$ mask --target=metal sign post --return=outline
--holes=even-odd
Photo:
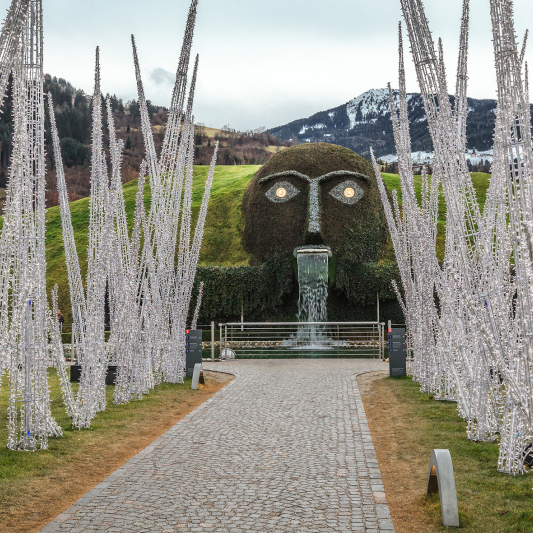
[[[202,363],[202,330],[192,330],[186,329],[186,377],[193,377],[194,368],[196,364]]]
[[[387,335],[388,339],[388,349],[389,363],[390,377],[395,377],[406,376],[406,353],[405,328],[391,328],[391,323],[389,320],[388,325],[388,331]]]

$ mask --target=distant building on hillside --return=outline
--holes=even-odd
[[[493,149],[487,150],[479,152],[474,148],[466,152],[466,159],[470,162],[471,166],[475,166],[488,165],[492,164],[493,154]],[[419,151],[417,152],[412,152],[413,170],[415,174],[420,173],[423,166],[430,166],[433,164],[434,154],[433,152],[425,152]],[[389,165],[398,161],[398,158],[396,154],[389,154],[379,158],[385,165]]]

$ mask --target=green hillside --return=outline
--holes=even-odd
[[[439,202],[438,232],[437,237],[437,255],[440,262],[444,259],[446,207],[443,196],[441,194]],[[490,180],[490,174],[482,173],[471,173],[472,179],[481,211],[483,210],[486,197],[486,192],[488,188]],[[389,190],[398,190],[398,197],[400,204],[402,199],[400,187],[400,180],[399,175],[393,174],[388,174],[382,173],[384,180]],[[417,198],[420,203],[421,200],[422,176],[415,176],[415,189],[417,194]]]
[[[217,166],[215,173],[213,187],[207,218],[204,239],[200,259],[201,265],[244,265],[248,263],[248,255],[242,247],[241,238],[243,230],[243,221],[241,206],[243,193],[259,166]],[[57,283],[59,287],[59,304],[67,322],[70,322],[70,311],[68,282],[63,245],[60,215],[58,206],[47,210],[47,276],[48,292]],[[86,251],[88,243],[89,197],[70,203],[78,255],[81,259],[82,276],[86,271]],[[208,171],[207,166],[196,166],[194,173],[193,214],[196,218],[199,209]],[[137,181],[131,181],[123,186],[130,228],[133,224],[133,216],[137,186]],[[480,204],[483,208],[489,180],[489,174],[476,173],[472,175]],[[444,248],[445,205],[441,198],[439,216],[438,255],[442,259]],[[385,181],[390,190],[399,189],[399,176],[391,174],[383,174]],[[149,188],[145,184],[145,205],[149,207],[150,197]],[[421,177],[416,178],[416,189],[420,193],[421,185]]]
[[[243,193],[259,166],[218,166],[215,171],[211,197],[207,217],[203,244],[200,259],[202,265],[243,265],[248,263],[248,256],[242,247],[241,236],[243,229],[243,220],[241,214],[241,204]],[[59,306],[68,324],[71,320],[70,298],[62,235],[61,220],[59,207],[52,207],[46,212],[47,226],[46,234],[47,268],[47,288],[49,294],[56,282],[58,285]],[[70,203],[72,220],[83,279],[85,277],[87,265],[86,260],[88,241],[89,207],[89,197]],[[210,167],[204,166],[196,166],[194,171],[193,194],[193,216],[196,220]],[[130,231],[133,225],[133,216],[137,191],[137,181],[130,181],[123,186],[124,195]],[[145,185],[145,205],[148,209],[150,202],[149,185]]]

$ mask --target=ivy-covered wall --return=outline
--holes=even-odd
[[[226,320],[240,319],[241,311],[250,320],[267,320],[270,315],[284,305],[284,297],[291,293],[293,289],[293,276],[291,263],[278,258],[273,258],[259,266],[237,266],[233,267],[217,266],[198,266],[190,312],[194,311],[199,284],[203,281],[204,285],[202,304],[199,318],[199,322],[207,323],[213,320]]]

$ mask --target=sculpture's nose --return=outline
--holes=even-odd
[[[325,244],[321,232],[321,222],[319,188],[319,183],[317,179],[310,182],[310,186],[308,210],[308,217],[307,228],[304,243],[307,244]]]

